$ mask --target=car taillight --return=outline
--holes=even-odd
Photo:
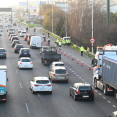
[[[55,76],[57,74],[52,74]]]
[[[34,86],[39,86],[41,85],[34,84]]]
[[[92,91],[91,89],[91,93],[94,93],[93,89]]]
[[[6,101],[6,99],[3,99],[3,101]]]
[[[7,52],[4,53],[7,54]]]
[[[80,90],[77,90],[77,93],[80,93]]]
[[[19,63],[22,64],[22,62]]]
[[[29,64],[34,64],[32,62]]]
[[[48,85],[46,86],[53,86],[50,84]]]

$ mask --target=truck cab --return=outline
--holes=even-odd
[[[5,66],[0,66],[0,101],[6,101],[7,89],[7,66],[3,65]]]
[[[113,55],[117,55],[117,46],[113,46],[107,45],[102,48],[103,49],[98,48],[96,54],[95,53],[95,58],[93,59],[91,65],[92,63],[93,71],[93,83],[95,88],[98,88],[104,91],[102,92],[105,94],[107,94],[107,92],[113,92],[114,90],[113,89],[109,84],[105,83],[104,79],[103,78],[103,72],[105,68],[103,64],[104,57],[106,56],[110,56],[111,57]]]

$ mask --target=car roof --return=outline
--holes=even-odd
[[[48,77],[45,77],[41,76],[43,77],[39,76],[41,77],[34,77],[35,80],[49,80]]]
[[[56,70],[58,69],[62,69],[66,70],[66,68],[61,66],[57,66],[53,68]]]
[[[24,49],[31,50],[29,48],[22,48],[20,49]]]
[[[11,38],[16,38],[17,37],[18,39],[18,36],[14,36]]]
[[[117,111],[112,112],[116,115],[117,115]]]
[[[0,48],[1,49],[6,49],[4,48]]]
[[[74,85],[79,86],[92,86],[90,84],[86,83],[74,83]]]
[[[58,64],[64,64],[64,63],[60,61],[58,62],[54,62],[52,63],[53,65]]]
[[[29,57],[22,57],[19,59],[23,60],[21,59],[30,59],[31,61],[31,58]]]
[[[24,44],[15,44],[18,46],[22,45]]]

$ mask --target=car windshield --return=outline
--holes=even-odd
[[[23,45],[17,45],[17,48],[23,48]]]
[[[4,49],[0,49],[0,52],[5,52],[5,50]]]
[[[54,73],[59,74],[66,74],[66,70],[62,69],[59,69],[54,71],[56,72]]]
[[[36,83],[41,84],[48,84],[50,82],[47,80],[37,80]]]
[[[17,37],[13,37],[13,39],[19,39]]]
[[[80,86],[79,89],[81,91],[87,91],[85,90],[90,91],[91,89],[91,87],[89,86]]]
[[[26,50],[22,50],[23,53],[26,53],[24,52],[29,53],[30,51],[28,49]]]
[[[25,62],[31,62],[31,60],[29,59],[23,59],[20,61]]]
[[[55,64],[55,66],[64,66],[64,64],[60,64],[59,63]]]

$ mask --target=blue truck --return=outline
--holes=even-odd
[[[92,61],[92,66],[94,67],[93,70],[93,79],[94,87],[99,89],[102,90],[105,95],[114,95],[117,99],[117,50],[104,50],[106,51],[99,52],[97,60],[96,57]]]
[[[0,101],[6,101],[7,91],[7,66],[3,65],[1,66],[0,67]]]

